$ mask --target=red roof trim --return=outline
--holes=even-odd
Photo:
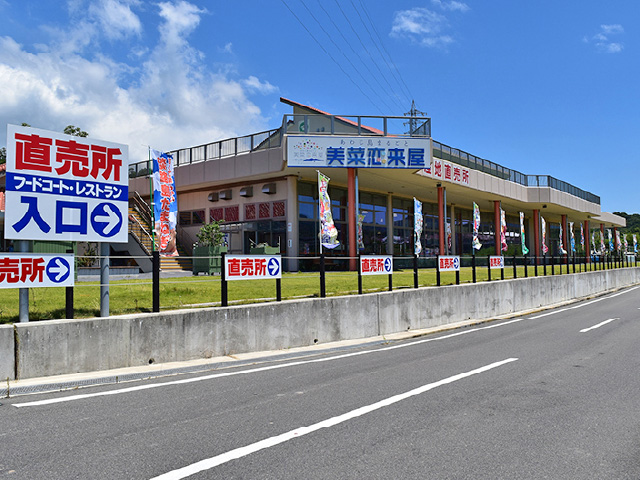
[[[333,115],[313,107],[306,105],[284,98],[285,97],[280,97],[281,102],[295,107],[296,106],[312,110],[320,114],[325,115]],[[361,125],[361,128],[375,134],[384,135],[384,132],[376,128],[363,125]],[[336,118],[346,123],[356,126],[358,125],[357,122],[347,119],[342,117],[336,116]]]

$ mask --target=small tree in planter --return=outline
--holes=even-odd
[[[194,246],[193,253],[194,257],[193,262],[193,274],[196,275],[202,271],[208,274],[221,273],[221,254],[227,251],[227,247],[224,243],[225,235],[221,230],[220,225],[223,221],[213,221],[202,226],[196,236],[199,240]]]

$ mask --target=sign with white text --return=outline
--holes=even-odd
[[[361,275],[375,275],[392,274],[393,270],[393,257],[389,255],[362,255],[360,258],[360,269]]]
[[[460,256],[438,256],[438,268],[440,272],[447,271],[460,271]]]
[[[431,164],[431,140],[427,138],[410,138],[384,137],[376,138],[357,136],[346,137],[326,136],[296,136],[288,136],[287,143],[287,163],[289,167],[338,168],[367,168],[390,169],[423,169]]]
[[[226,255],[224,264],[225,274],[225,280],[277,279],[280,279],[282,275],[281,260],[281,255]]]
[[[490,262],[490,269],[504,269],[504,257],[502,256],[490,256],[489,260]]]
[[[5,238],[23,240],[82,241],[124,243],[128,242],[128,146],[99,140],[72,136],[26,127],[8,125],[7,134]]]
[[[44,287],[66,287],[74,285],[74,256],[63,254],[0,254],[0,288],[21,288]]]
[[[457,184],[466,186],[470,186],[470,169],[453,163],[436,158],[434,158],[431,165],[423,169],[419,170],[416,174],[423,176],[446,181]]]

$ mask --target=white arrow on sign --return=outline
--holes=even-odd
[[[59,258],[56,258],[51,261],[55,262],[55,266],[49,267],[49,271],[57,275],[52,280],[56,282],[60,282],[62,277],[68,273],[69,267],[68,265],[62,262]]]
[[[104,210],[107,214],[96,215],[95,217],[96,221],[104,222],[104,220],[98,220],[107,217],[107,225],[103,231],[107,236],[111,233],[113,229],[117,227],[120,221],[118,214],[113,210],[114,207],[109,204],[105,204]]]

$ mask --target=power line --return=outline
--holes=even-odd
[[[285,0],[281,0],[282,2],[291,13],[307,32],[318,45],[331,59],[345,75],[360,91],[366,98],[382,112],[380,108],[360,87],[346,71],[342,67],[335,59],[322,45],[300,19],[293,11],[286,2]]]
[[[334,0],[336,4],[345,18],[347,22],[358,39],[360,43],[369,56],[369,57],[373,59],[371,53],[364,43],[359,35],[348,17],[338,2],[338,0]],[[373,61],[373,63],[376,67],[380,73],[380,74],[392,92],[394,90],[387,78],[382,71],[377,63],[378,62]]]
[[[362,55],[359,55],[352,46],[352,42],[347,39],[340,28],[335,22],[332,17],[327,11],[322,4],[322,0],[318,0],[318,6],[322,9],[333,26],[344,41],[346,45],[348,45],[350,49],[353,53],[360,61],[370,75],[370,77],[374,79],[377,84],[382,92],[385,92],[385,88],[380,82],[377,75],[374,74],[369,67],[362,58]]]
[[[332,37],[324,28],[319,20],[315,16],[305,3],[304,0],[299,0],[300,2],[319,26],[320,28],[331,42],[336,48],[344,57],[351,66],[360,76],[366,84],[370,90],[374,90],[367,80],[340,48],[335,42]],[[389,105],[386,103],[382,97],[378,98],[383,102],[386,108],[390,109]]]
[[[408,95],[407,99],[413,99],[414,97],[408,87],[402,75],[385,46],[380,35],[365,6],[362,0],[358,0],[361,6],[371,25],[374,32],[377,37],[380,44],[390,60],[393,67],[398,74],[398,75],[407,95]],[[396,79],[395,75],[392,70],[392,73]]]

